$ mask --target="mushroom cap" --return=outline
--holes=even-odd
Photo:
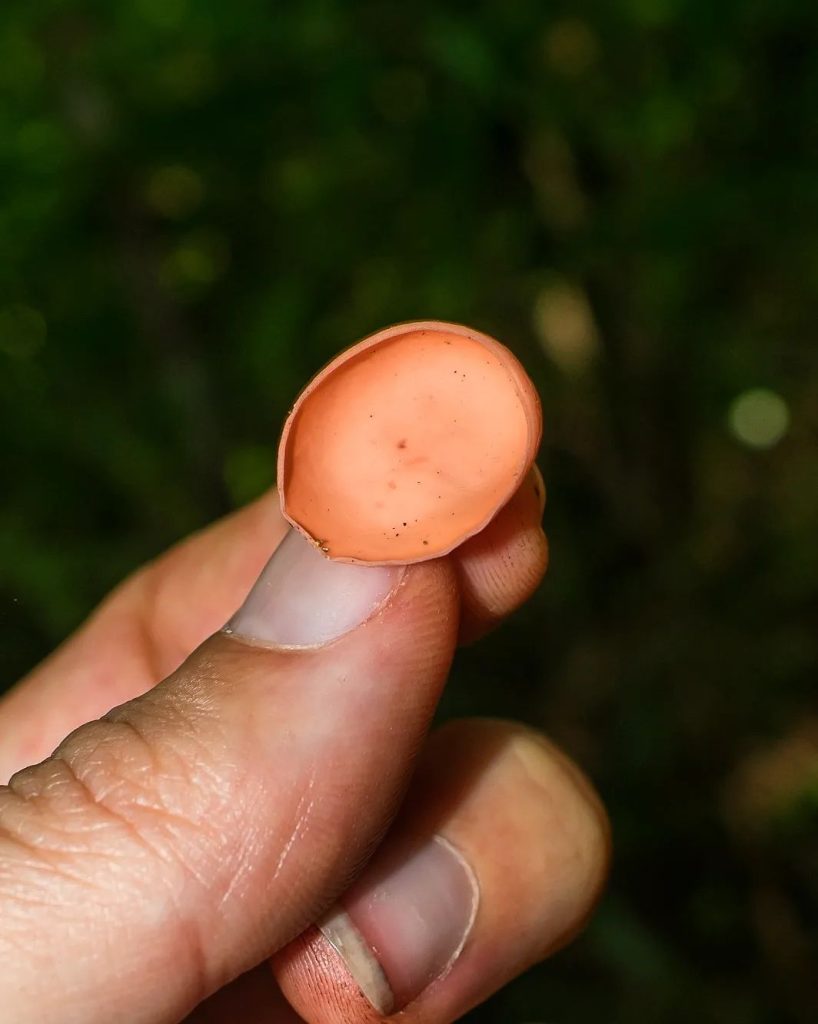
[[[461,325],[435,321],[398,324],[378,332],[340,353],[307,384],[290,412],[283,428],[278,457],[278,475],[282,512],[288,521],[333,560],[368,564],[413,563],[445,555],[486,526],[513,495],[532,464],[541,440],[541,410],[537,393],[519,361],[506,347],[487,335]]]

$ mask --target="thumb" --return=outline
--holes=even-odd
[[[120,1017],[124,1006],[131,1023],[178,1020],[206,995],[292,939],[331,903],[372,849],[396,807],[449,667],[458,629],[458,599],[452,566],[446,560],[405,567],[366,567],[328,562],[296,533],[287,535],[243,606],[225,630],[209,639],[164,684],[70,735],[49,759],[14,776],[0,792],[0,990],[16,1024],[47,1020],[94,1024]]]

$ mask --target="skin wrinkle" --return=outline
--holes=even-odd
[[[233,899],[243,899],[245,883],[252,878],[254,860],[263,849],[265,844],[269,841],[270,829],[266,827],[260,827],[251,821],[248,829],[244,836],[241,851],[227,884],[217,901],[216,914]]]
[[[92,814],[102,814],[115,832],[119,829],[123,830],[132,841],[151,856],[166,863],[172,862],[160,846],[155,846],[129,816],[125,813],[124,808],[128,806],[128,801],[121,802],[121,806],[108,802],[105,797],[97,793],[87,780],[76,771],[70,760],[57,754],[50,763],[68,774],[70,787],[80,793],[86,804],[86,809],[90,809]],[[151,808],[151,813],[156,813],[159,808]]]
[[[148,801],[136,801],[160,818],[164,815],[166,828],[176,836],[205,827],[209,839],[219,847],[219,858],[223,853],[223,828],[213,830],[210,823],[231,815],[238,766],[225,755],[226,743],[221,742],[221,733],[217,731],[218,745],[212,741],[205,745],[200,742],[197,720],[205,718],[210,729],[218,722],[212,711],[212,701],[201,701],[201,684],[180,688],[180,699],[170,704],[164,697],[165,684],[137,704],[126,704],[110,713],[106,718],[133,731],[154,761],[146,776]],[[141,728],[140,721],[147,711],[158,713],[160,745]],[[173,735],[185,741],[184,755],[177,738],[172,751],[162,739],[163,735]],[[173,809],[173,804],[185,804],[184,812]],[[178,772],[170,771],[170,763],[178,765]],[[151,726],[156,731],[156,721]]]
[[[73,830],[67,834],[64,830],[56,831],[53,826],[53,813],[44,804],[39,802],[35,793],[28,793],[23,797],[7,786],[0,790],[0,841],[18,847],[33,856],[25,862],[15,861],[17,867],[37,873],[61,872],[65,879],[80,882],[85,880],[83,875],[74,876],[61,865],[59,858],[66,853],[74,853],[78,851],[65,843],[65,835],[74,836],[78,830],[81,835],[97,832],[111,832],[111,821],[102,819],[94,823],[92,828]],[[61,771],[57,777],[54,773],[44,788],[45,792],[52,786],[64,788],[68,785],[76,785],[69,772]],[[79,848],[85,856],[94,856],[94,850],[89,851],[86,843]],[[78,805],[74,810],[87,813],[87,807]],[[103,855],[110,859],[111,851],[105,850]],[[6,862],[0,859],[0,869],[6,866]],[[53,857],[54,863],[45,859]]]
[[[205,895],[211,884],[210,875],[176,852],[174,843],[165,841],[154,842],[149,837],[151,829],[127,812],[128,803],[109,803],[99,798],[92,784],[76,771],[71,761],[71,744],[78,748],[86,730],[86,726],[66,741],[69,757],[59,756],[45,763],[50,770],[56,769],[65,776],[65,784],[79,799],[84,812],[103,816],[107,833],[113,832],[114,848],[125,839],[125,846],[119,863],[130,867],[126,873],[110,872],[113,863],[110,846],[101,851],[103,872],[97,869],[98,857],[91,871],[91,860],[84,852],[76,873],[66,867],[65,849],[45,850],[40,846],[33,849],[39,858],[45,853],[49,856],[44,882],[46,889],[51,888],[55,877],[82,887],[89,892],[99,892],[100,877],[107,880],[102,893],[118,892],[123,877],[134,881],[133,865],[142,861],[142,855],[147,854],[149,864],[165,866],[158,871],[146,866],[135,875],[138,880],[143,874],[151,879],[151,902],[162,892],[158,915],[162,922],[163,932],[171,947],[184,955],[196,991],[191,998],[198,1003],[207,993],[205,979],[214,976],[205,954],[209,938],[199,927],[197,917],[185,913],[180,894],[186,886],[179,879],[192,880]],[[150,808],[145,804],[135,804],[141,814],[146,811],[151,826],[166,813],[170,821],[178,822],[178,816],[154,803]],[[60,906],[63,897],[56,891],[52,905]],[[121,721],[106,724],[109,729],[125,724]],[[137,884],[133,895],[139,896],[142,888]],[[59,820],[55,813],[46,808],[46,813]],[[186,848],[177,841],[179,850]]]
[[[19,880],[19,885],[10,888],[3,902],[5,919],[16,916],[22,926],[16,942],[30,946],[33,955],[39,945],[36,934],[30,935],[30,915],[25,912],[32,903],[32,885],[43,894],[36,902],[48,908],[51,913],[74,922],[77,905],[95,906],[101,892],[105,898],[118,891],[121,875],[111,872],[112,865],[123,862],[132,867],[124,877],[132,876],[133,850],[126,850],[124,858],[113,858],[110,845],[93,858],[93,851],[84,851],[81,859],[66,854],[65,848],[31,842],[31,836],[19,826],[31,819],[32,811],[39,818],[52,818],[51,825],[60,820],[50,809],[47,801],[38,807],[36,799],[26,804],[26,815],[18,820],[18,827],[10,826],[6,815],[0,811],[2,838],[0,845],[0,865],[6,866],[9,861],[2,848],[11,842],[29,853],[26,864],[13,863],[13,880]],[[52,784],[79,795],[86,814],[91,807],[94,815],[105,814],[105,833],[114,828],[122,837],[122,828],[127,829],[126,841],[129,846],[137,839],[135,833],[120,816],[93,800],[93,794],[76,774],[68,762],[58,759],[33,768],[31,774],[50,774],[42,788],[45,793]],[[75,895],[66,902],[66,890],[55,883],[64,883],[71,894],[79,887],[83,894],[78,900]],[[100,889],[100,879],[106,879],[106,884]]]
[[[53,853],[56,857],[64,854],[81,853],[85,856],[94,856],[94,849],[88,850],[87,837],[96,833],[109,834],[115,823],[109,815],[97,816],[95,820],[88,817],[88,802],[91,798],[75,801],[66,808],[66,796],[70,796],[71,789],[77,790],[83,786],[68,765],[59,758],[47,763],[50,773],[44,784],[32,786],[33,779],[24,780],[22,772],[14,778],[20,781],[6,789],[7,793],[13,794],[23,801],[24,807],[16,817],[16,824],[14,829],[8,820],[4,821],[4,831],[7,836],[26,842],[30,848],[44,854]],[[41,824],[41,840],[34,839],[33,825],[38,822],[48,825],[56,818],[51,805],[60,800],[59,814],[60,828],[57,833],[53,828],[47,829]],[[19,788],[24,786],[26,780],[31,790],[20,797]],[[102,853],[107,859],[115,855],[115,851],[107,847]],[[87,839],[77,845],[71,841],[76,835]],[[47,843],[46,832],[54,834],[57,840]],[[71,829],[62,825],[67,818]],[[97,804],[98,810],[104,810],[103,805]],[[52,769],[56,767],[61,768],[57,773]],[[4,816],[0,806],[0,819]],[[22,825],[28,826],[24,831]]]
[[[21,887],[8,894],[10,898],[3,895],[4,903],[3,907],[4,913],[3,919],[4,925],[11,919],[15,919],[15,910],[17,911],[16,920],[26,928],[29,924],[29,912],[32,908],[40,910],[44,909],[51,913],[60,908],[60,904],[54,900],[36,894]],[[0,881],[0,894],[3,894],[2,884]]]
[[[281,850],[268,884],[273,885],[278,879],[294,847],[311,829],[311,820],[318,803],[313,795],[315,784],[315,772],[313,768],[308,778],[307,784],[299,799],[294,815],[294,822],[287,836],[278,843]],[[264,835],[266,842],[270,842],[271,830],[257,828],[251,819],[250,832],[245,834],[240,855],[231,874],[230,879],[218,902],[219,909],[241,891],[244,882],[251,875],[254,859],[257,849],[256,837]]]
[[[62,850],[57,850],[29,841],[28,837],[10,830],[0,821],[0,862],[3,870],[8,867],[6,852],[11,847],[11,870],[7,879],[14,884],[7,890],[14,901],[19,891],[25,893],[25,886],[32,880],[42,879],[46,886],[50,883],[55,876],[73,885],[78,885],[92,893],[96,888],[84,873],[71,871],[63,862]],[[21,851],[24,855],[23,860],[13,855],[14,850]],[[0,869],[0,889],[2,889],[2,879],[3,871]],[[54,901],[48,905],[58,905],[59,901]],[[18,877],[24,873],[24,878]],[[7,908],[4,903],[4,913]]]
[[[295,823],[289,835],[285,840],[272,877],[273,883],[278,879],[294,845],[309,829],[311,817],[316,806],[316,799],[313,793],[315,785],[315,771],[313,766],[304,791],[300,796],[295,816]]]
[[[137,741],[137,746],[146,756],[145,762],[136,765],[130,760],[128,781],[136,781],[135,776],[144,776],[148,781],[147,794],[156,789],[158,799],[145,801],[142,805],[158,811],[169,811],[163,792],[171,782],[181,781],[187,789],[194,781],[188,767],[202,764],[209,752],[207,748],[197,743],[195,734],[191,727],[190,715],[182,713],[182,708],[173,709],[164,701],[151,701],[151,710],[158,719],[159,730],[156,730],[157,721],[151,724],[159,737],[159,742],[149,735],[140,724],[140,717],[144,717],[145,705],[125,705],[114,714],[106,716],[103,721],[131,732]],[[181,770],[177,774],[169,772],[168,743],[162,738],[166,735],[176,735],[175,749],[170,752],[174,762],[178,762]],[[179,752],[182,743],[194,749],[186,750],[184,758]]]
[[[85,790],[68,765],[59,758],[54,758],[14,776],[9,786],[3,788],[2,793],[5,798],[0,805],[0,825],[8,836],[26,843],[30,848],[44,853],[63,852],[62,842],[56,849],[48,844],[47,835],[51,833],[62,837],[62,832],[55,829],[54,824],[62,819],[62,808],[58,817],[54,812],[54,804],[59,800],[64,802],[71,797],[72,792]],[[74,812],[81,810],[87,814],[87,803],[93,802],[86,790],[82,802],[75,803]],[[20,789],[26,791],[21,796]],[[9,797],[18,798],[14,802]]]
[[[213,811],[212,800],[207,801],[207,816],[204,805],[196,816],[174,809],[162,792],[170,778],[167,774],[164,763],[160,765],[154,746],[132,719],[121,715],[107,723],[109,728],[129,731],[137,741],[137,749],[148,756],[146,762],[134,765],[133,757],[129,758],[127,774],[120,774],[118,786],[98,789],[92,779],[107,779],[112,763],[121,771],[123,763],[119,758],[102,756],[85,761],[86,767],[92,769],[80,775],[74,767],[73,756],[89,757],[81,745],[82,729],[72,744],[66,740],[66,750],[53,761],[63,764],[77,786],[81,787],[89,803],[105,814],[113,825],[118,825],[127,831],[131,839],[154,859],[181,872],[183,877],[193,880],[202,892],[207,892],[211,884],[207,863],[200,866],[195,857],[186,857],[184,851],[197,849],[199,839],[203,833],[216,848],[210,860],[217,863],[224,851],[221,829],[202,828]],[[185,792],[208,792],[194,784],[183,770],[178,776],[183,782]],[[98,743],[100,753],[112,742],[121,745],[121,737],[115,736]],[[173,899],[179,882],[168,878],[168,886]],[[128,799],[110,800],[114,792],[122,792]],[[218,803],[229,809],[223,798]]]

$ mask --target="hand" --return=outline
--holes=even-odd
[[[0,778],[18,772],[0,792],[0,1001],[7,1024],[156,1024],[184,1019],[235,1024],[308,1022],[366,1024],[405,1007],[407,1024],[449,1022],[572,937],[584,923],[603,884],[608,858],[608,825],[598,800],[578,769],[542,737],[519,725],[484,719],[451,723],[425,737],[458,640],[479,636],[531,595],[546,567],[538,483],[532,476],[492,524],[448,558],[403,568],[352,566],[328,562],[282,522],[273,494],[189,540],[118,588],[83,629],[0,703]],[[275,554],[228,628],[220,631],[275,548]]]

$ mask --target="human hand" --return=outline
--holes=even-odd
[[[608,827],[598,799],[577,768],[543,738],[518,724],[487,720],[456,721],[425,737],[457,642],[479,636],[529,597],[545,570],[547,548],[540,526],[542,482],[532,474],[495,521],[447,558],[410,566],[373,568],[331,563],[286,527],[272,494],[189,540],[122,585],[80,631],[0,703],[0,778],[18,772],[0,792],[0,1001],[7,1024],[80,1024],[196,1022],[366,1024],[403,1009],[408,1024],[449,1022],[570,939],[587,919],[603,883],[608,859]],[[277,545],[276,554],[227,630],[221,630]]]

